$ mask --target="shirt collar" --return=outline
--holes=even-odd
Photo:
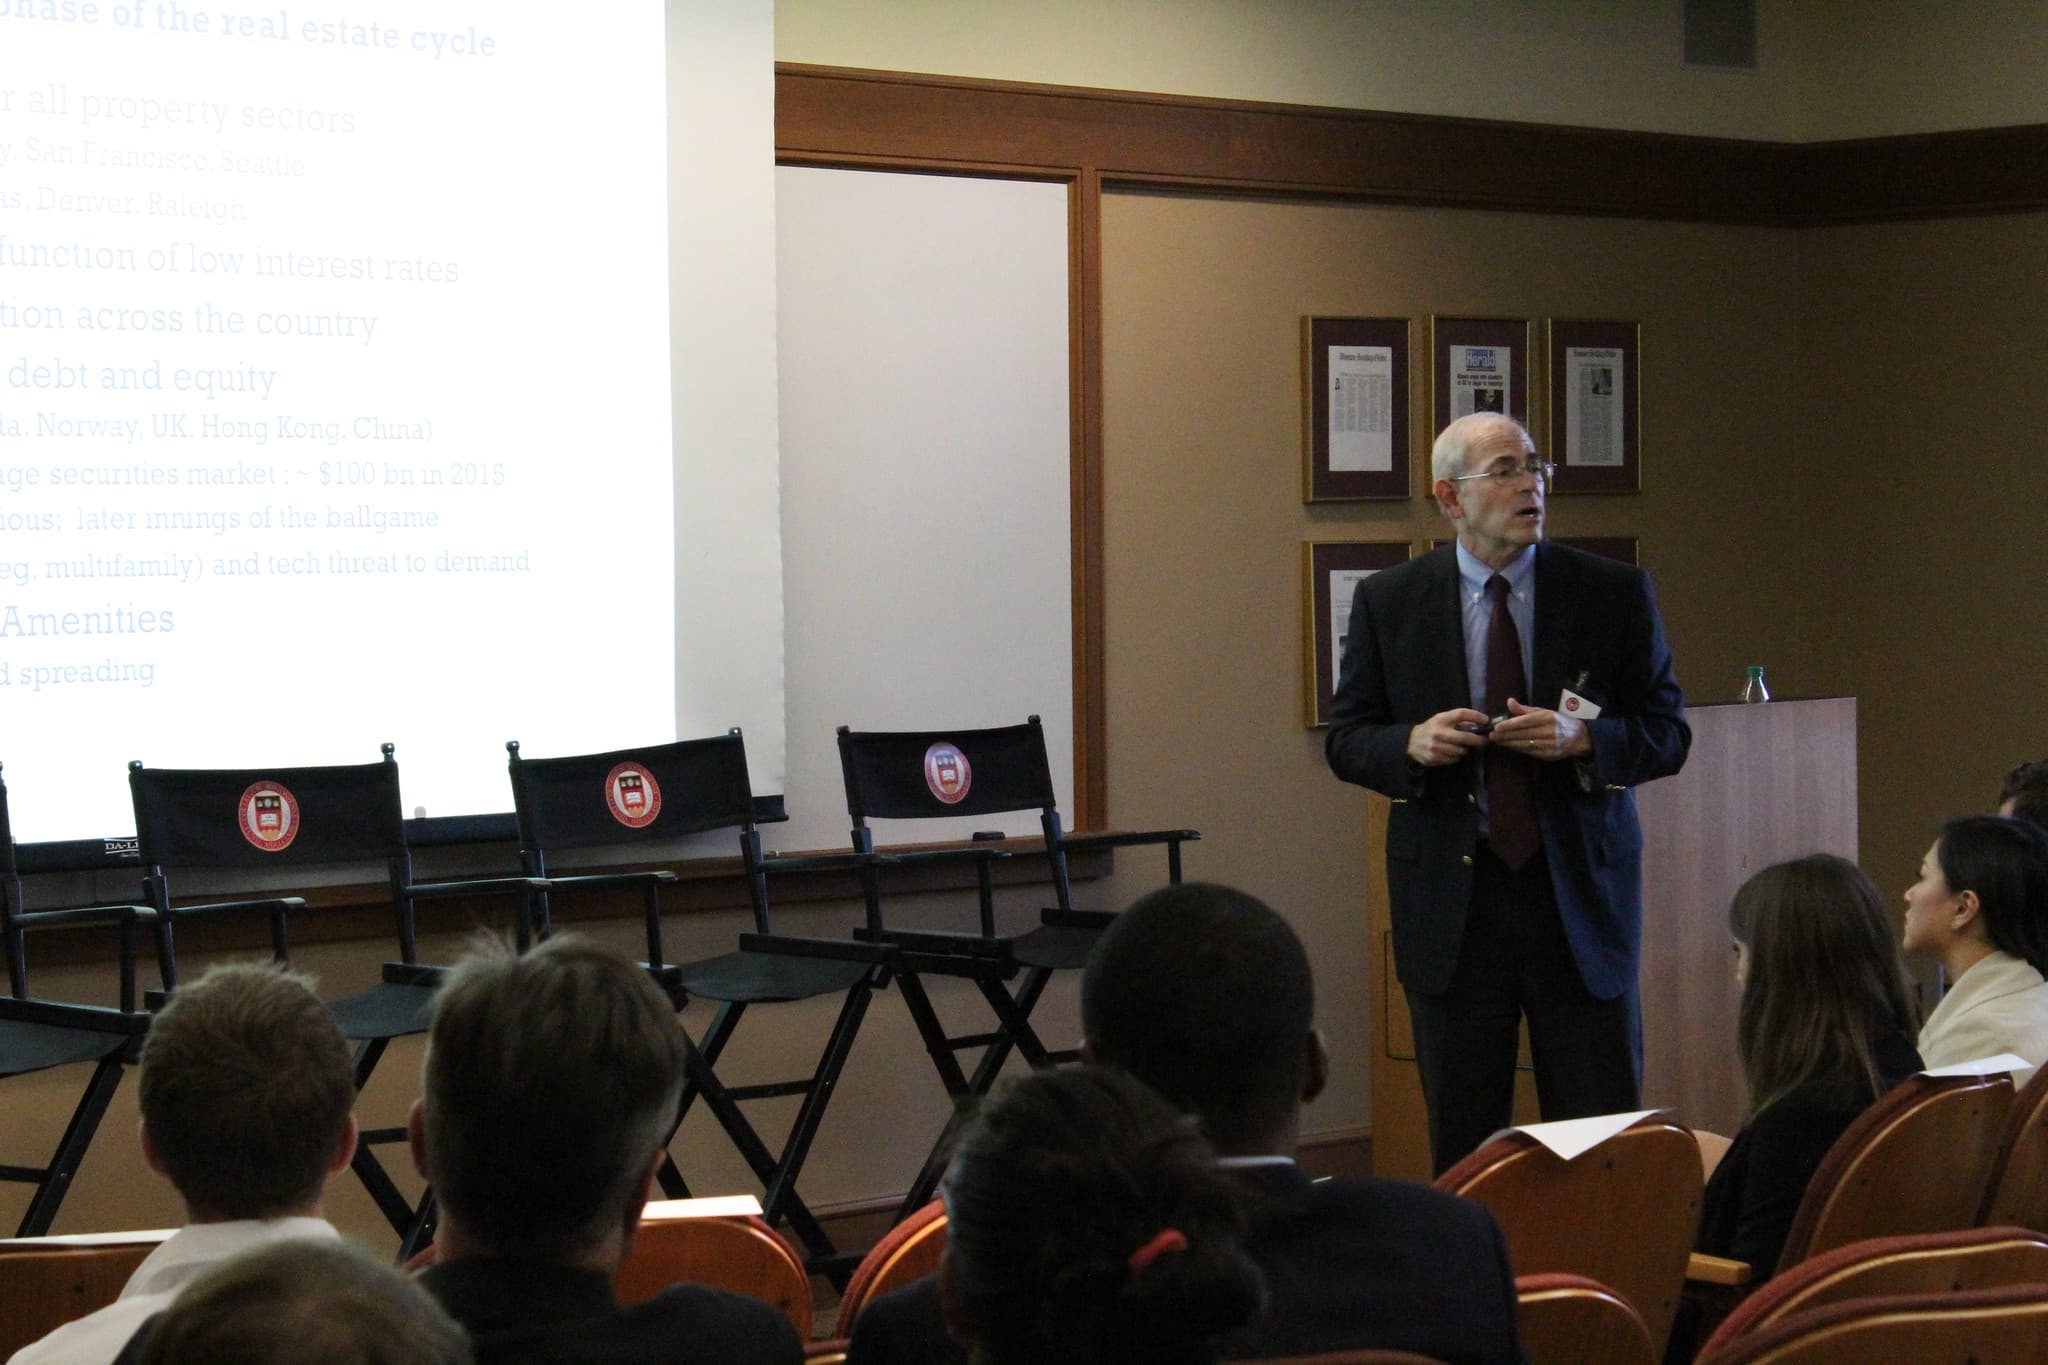
[[[1487,581],[1497,572],[1506,579],[1513,594],[1520,595],[1528,590],[1533,575],[1536,546],[1526,547],[1507,565],[1497,571],[1483,563],[1459,541],[1454,543],[1463,589],[1470,595],[1483,595]]]
[[[322,1218],[288,1217],[270,1220],[238,1220],[190,1225],[179,1230],[148,1255],[131,1277],[119,1297],[168,1292],[178,1288],[201,1269],[248,1248],[281,1240],[300,1238],[338,1240],[340,1234]]]

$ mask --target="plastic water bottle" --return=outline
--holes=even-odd
[[[1744,703],[1764,703],[1770,701],[1770,695],[1764,681],[1764,671],[1762,666],[1751,665],[1746,668],[1746,676],[1740,699]]]

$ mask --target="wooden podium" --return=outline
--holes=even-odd
[[[1851,698],[1689,708],[1693,745],[1682,773],[1638,788],[1637,799],[1645,837],[1643,954],[1640,979],[1645,1037],[1644,1104],[1671,1109],[1687,1125],[1732,1135],[1739,1126],[1745,1099],[1734,1044],[1737,1002],[1727,910],[1735,890],[1751,873],[1772,863],[1816,851],[1857,857],[1856,702]],[[1426,1123],[1404,995],[1394,975],[1384,873],[1388,801],[1375,794],[1369,797],[1369,943],[1377,1028],[1371,1059],[1373,1162],[1376,1173],[1419,1180],[1430,1179]],[[1516,1091],[1516,1121],[1538,1118],[1525,1038]]]

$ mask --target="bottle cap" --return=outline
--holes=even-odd
[[[1764,671],[1762,666],[1754,665],[1749,665],[1746,670],[1746,676],[1753,678],[1760,678]]]

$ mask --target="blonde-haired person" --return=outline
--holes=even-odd
[[[176,1297],[166,1311],[151,1320],[124,1351],[115,1365],[474,1365],[468,1336],[425,1292],[398,1271],[338,1241],[287,1240],[258,1246],[209,1268]]]
[[[2030,1064],[2014,1074],[2015,1085],[2024,1085],[2048,1054],[2048,833],[2023,820],[1977,815],[1948,821],[1922,860],[1919,880],[1907,891],[1903,939],[1906,953],[1940,963],[1949,988],[1919,1032],[1919,1050],[1927,1066],[1943,1066],[2011,1052]]]

